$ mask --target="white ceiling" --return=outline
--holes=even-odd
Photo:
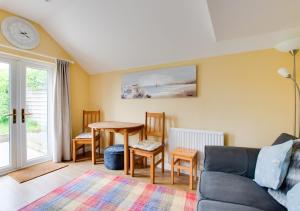
[[[209,4],[210,13],[214,27],[215,34],[218,41],[223,40],[253,36],[261,34],[296,28],[300,26],[300,15],[299,11],[300,7],[300,0],[208,0]]]
[[[285,39],[300,35],[300,14],[297,10],[300,6],[300,0],[208,0],[208,6],[206,0],[64,0],[51,0],[47,2],[43,0],[0,0],[0,8],[10,11],[39,23],[91,74],[102,72],[163,63],[248,51],[273,47],[276,43]]]

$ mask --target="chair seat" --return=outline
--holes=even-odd
[[[82,133],[76,136],[75,139],[92,139],[92,135],[91,132],[85,132],[87,133]]]
[[[161,143],[156,141],[150,140],[142,140],[144,141],[139,141],[137,144],[133,145],[133,148],[141,149],[147,151],[152,151],[160,147],[161,145]]]

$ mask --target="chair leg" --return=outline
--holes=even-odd
[[[194,171],[194,180],[196,183],[197,179],[197,157],[195,158]]]
[[[150,171],[150,181],[153,185],[155,182],[155,158],[153,154],[150,158],[151,159],[150,164],[151,162]]]
[[[100,145],[101,141],[100,143],[100,138],[99,136],[98,145],[98,157],[100,158],[101,154],[100,150],[101,152],[101,146]]]
[[[76,162],[76,152],[77,154],[76,149],[76,141],[73,141],[73,151],[72,149],[73,153],[73,162]]]
[[[85,155],[85,144],[83,144],[83,155]]]
[[[143,160],[143,167],[146,168],[147,168],[147,157],[144,157]]]
[[[189,175],[190,173],[189,178],[189,187],[191,191],[193,188],[193,170],[194,162],[192,159],[190,162]]]
[[[174,157],[175,156],[171,155],[171,178],[172,182],[171,180],[172,184],[174,184]]]
[[[92,163],[95,164],[96,164],[96,151],[95,153],[96,149],[96,145],[95,147],[96,144],[94,140],[92,140],[91,148],[93,149],[91,149],[92,155]]]
[[[179,177],[180,175],[180,170],[181,169],[177,168],[177,173]],[[178,166],[182,165],[181,164],[180,158],[178,161]]]
[[[161,163],[162,161],[161,166],[162,167],[161,170],[163,174],[164,172],[164,150],[163,149],[162,154]]]
[[[130,151],[130,174],[133,178],[134,176],[134,151],[132,148]]]

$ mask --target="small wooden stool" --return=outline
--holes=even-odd
[[[177,170],[178,176],[180,176],[180,169],[186,170],[189,171],[190,176],[189,181],[189,187],[192,191],[193,187],[193,178],[196,182],[197,176],[197,150],[182,148],[177,148],[172,152],[171,157],[171,170],[172,184],[174,184],[174,167],[178,169]],[[189,162],[190,164],[190,166],[181,166],[181,162]],[[193,169],[194,171],[194,176],[193,173]]]

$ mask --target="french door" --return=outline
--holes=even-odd
[[[49,160],[51,160],[51,119],[49,114],[51,113],[52,89],[52,78],[53,66],[44,64],[33,62],[0,57],[0,174]]]

